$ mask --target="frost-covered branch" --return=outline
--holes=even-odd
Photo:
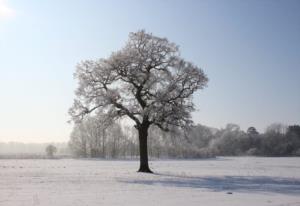
[[[164,130],[168,130],[171,125],[180,126],[180,127],[191,123],[190,112],[194,111],[194,106],[191,101],[192,95],[196,90],[201,89],[206,86],[208,79],[202,70],[193,64],[182,59],[179,54],[178,46],[164,38],[157,37],[142,30],[129,35],[129,39],[124,48],[114,53],[107,59],[90,60],[81,62],[77,67],[75,77],[79,82],[79,86],[76,92],[76,98],[73,106],[69,112],[75,121],[87,114],[99,110],[104,113],[110,111],[110,115],[115,118],[126,116],[133,120],[138,126],[144,122],[155,125]]]

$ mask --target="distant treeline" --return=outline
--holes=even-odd
[[[178,129],[174,128],[170,133],[162,132],[159,128],[153,127],[149,130],[148,151],[151,158],[195,158],[221,156],[238,156],[245,155],[268,156],[300,156],[300,125],[285,126],[281,124],[273,124],[268,127],[264,133],[259,134],[254,127],[249,127],[247,131],[241,130],[239,126],[235,124],[228,124],[224,129],[216,129],[201,125],[197,125],[187,130]],[[107,125],[95,117],[90,117],[80,124],[75,125],[69,143],[69,147],[72,153],[76,157],[90,157],[113,158],[133,158],[138,157],[139,151],[137,134],[135,128],[131,127],[121,127],[121,124],[113,123]]]
[[[18,158],[27,159],[38,159],[47,158],[46,153],[46,147],[51,144],[55,146],[57,150],[56,156],[63,157],[70,156],[70,151],[67,143],[30,143],[10,142],[0,142],[0,158],[5,159],[14,159]]]
[[[300,156],[300,125],[285,126],[281,124],[273,124],[268,127],[264,133],[259,133],[254,127],[250,127],[245,131],[241,130],[239,126],[235,124],[228,124],[224,129],[217,129],[201,125],[197,125],[187,130],[178,129],[174,128],[171,132],[163,132],[154,126],[149,130],[148,149],[150,158],[195,158],[221,156],[241,156],[245,155],[266,156]],[[87,157],[110,158],[139,158],[138,138],[135,128],[114,123],[107,125],[95,118],[89,118],[80,124],[74,126],[69,143],[52,143],[57,149],[56,157],[79,157],[83,158]],[[20,143],[16,142],[0,143],[0,158],[24,158],[35,159],[46,158],[46,148],[50,143]]]

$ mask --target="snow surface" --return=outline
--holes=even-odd
[[[270,158],[248,157],[222,157],[214,159],[194,160],[168,160],[152,161],[151,166],[157,174],[144,174],[135,172],[138,165],[137,161],[80,160],[67,159],[57,160],[0,160],[0,206],[33,206],[37,205],[48,206],[85,206],[118,205],[142,206],[163,205],[187,206],[194,205],[214,206],[257,205],[280,205],[284,206],[293,205],[300,205],[300,158]]]

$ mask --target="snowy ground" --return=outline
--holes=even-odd
[[[157,174],[143,174],[135,172],[139,163],[135,161],[112,161],[90,160],[73,160],[69,159],[59,160],[0,160],[0,206],[33,206],[37,205],[48,206],[77,206],[128,205],[132,206],[169,205],[188,206],[192,205],[203,206],[268,205],[300,205],[300,158],[285,158],[221,157],[223,158],[189,161],[152,161],[151,166]]]

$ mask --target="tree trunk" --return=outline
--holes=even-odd
[[[142,125],[139,129],[138,127],[139,138],[139,142],[140,156],[140,167],[138,171],[138,172],[153,173],[150,169],[148,163],[148,157],[147,144],[148,130],[149,126]]]
[[[105,148],[105,144],[106,132],[104,128],[103,130],[102,133],[103,131],[102,136],[103,134],[102,139],[102,157],[105,158],[106,158],[106,154],[104,153],[106,153]]]

